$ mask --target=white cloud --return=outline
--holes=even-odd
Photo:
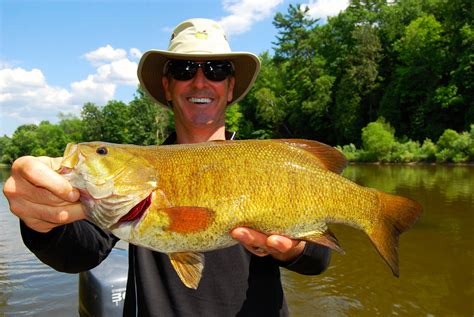
[[[112,83],[120,85],[138,85],[138,81],[136,73],[138,66],[136,62],[133,62],[127,59],[120,59],[122,60],[115,61],[109,64],[102,65],[97,69],[97,73],[94,77],[97,82]]]
[[[142,55],[142,53],[139,49],[135,48],[131,48],[129,51],[130,56],[136,59],[140,59]]]
[[[27,70],[18,67],[16,68],[6,68],[0,69],[0,99],[1,135],[6,134],[11,135],[13,131],[18,125],[32,123],[38,124],[41,120],[48,120],[53,121],[57,116],[58,112],[72,112],[77,114],[79,110],[78,106],[71,104],[72,93],[63,88],[49,85],[46,80],[41,70],[37,69]]]
[[[32,69],[30,72],[20,68],[5,68],[0,70],[0,88],[2,92],[8,87],[15,90],[26,88],[40,87],[44,85],[45,81],[44,75],[42,73],[39,69]]]
[[[125,49],[114,49],[111,45],[106,45],[84,55],[95,69],[94,73],[88,75],[86,79],[72,82],[68,88],[59,87],[48,84],[46,77],[40,69],[34,68],[29,70],[19,67],[11,68],[9,63],[1,63],[0,68],[0,102],[2,125],[6,122],[15,121],[17,125],[28,123],[38,123],[42,120],[55,121],[58,112],[78,114],[84,103],[91,102],[102,105],[113,99],[118,87],[123,86],[135,87],[139,84],[136,74],[138,64],[128,58],[138,59],[142,54],[139,49],[133,48],[129,50],[129,58]],[[14,131],[6,131],[7,134]]]
[[[115,49],[110,45],[106,45],[105,47],[101,47],[91,52],[85,54],[84,57],[95,66],[97,66],[126,58],[127,52],[123,49]]]
[[[82,104],[86,102],[90,102],[102,105],[113,98],[116,88],[116,84],[111,83],[99,82],[95,79],[97,78],[93,75],[89,75],[87,79],[80,81],[71,83],[71,87],[72,95],[71,102],[78,104]]]
[[[0,58],[0,69],[11,68],[13,68],[13,65],[17,63],[17,61],[13,61]]]
[[[38,69],[33,69],[30,71],[18,67],[16,68],[8,68],[0,69],[0,104],[3,109],[6,105],[13,109],[16,108],[24,108],[29,109],[33,108],[44,109],[53,109],[61,104],[67,103],[71,95],[67,90],[59,87],[55,87],[48,85],[42,71]]]
[[[310,0],[309,3],[303,4],[301,6],[302,10],[308,6],[309,10],[308,14],[313,18],[318,18],[324,20],[326,20],[328,16],[334,16],[338,14],[347,8],[349,4],[349,0]]]
[[[256,22],[260,21],[272,15],[276,7],[284,1],[282,0],[225,0],[222,2],[224,10],[231,13],[217,22],[225,29],[227,35],[244,33],[250,30],[251,26]]]
[[[106,83],[116,85],[131,85],[136,86],[138,85],[138,81],[136,73],[138,66],[136,62],[132,61],[128,58],[125,49],[114,49],[112,46],[108,45],[107,46],[98,48],[97,50],[85,54],[87,60],[91,62],[93,66],[97,67],[95,74],[89,75],[86,81],[91,83],[102,84]],[[135,48],[131,48],[130,53],[131,57],[134,58],[141,57],[141,52]],[[112,90],[108,89],[103,91],[109,92]]]

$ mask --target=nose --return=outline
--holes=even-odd
[[[206,86],[208,81],[204,74],[203,70],[200,68],[199,67],[196,74],[193,78],[193,85],[197,88],[202,88]]]

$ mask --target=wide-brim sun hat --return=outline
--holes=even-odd
[[[162,84],[166,63],[170,60],[174,59],[203,61],[214,60],[224,60],[232,62],[234,70],[235,83],[233,93],[233,98],[227,105],[235,103],[244,97],[250,89],[256,79],[260,69],[260,62],[257,56],[248,52],[232,52],[229,45],[224,31],[218,23],[212,20],[199,18],[187,20],[179,24],[174,30],[172,34],[168,50],[150,50],[145,52],[141,58],[138,68],[138,78],[143,89],[152,99],[152,100],[165,107],[169,107]]]

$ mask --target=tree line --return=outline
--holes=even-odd
[[[350,159],[362,161],[473,161],[474,85],[474,37],[472,0],[401,0],[397,1],[375,0],[352,0],[348,8],[322,25],[298,6],[290,5],[285,13],[276,13],[273,23],[277,30],[273,56],[268,51],[261,54],[262,67],[260,75],[248,95],[236,105],[229,108],[227,119],[228,128],[237,131],[240,138],[302,138],[313,139],[339,146]],[[136,97],[128,105],[119,101],[111,101],[102,107],[90,103],[84,104],[80,118],[61,116],[58,124],[42,123],[38,125],[20,126],[11,137],[0,138],[0,154],[3,162],[10,162],[20,155],[60,155],[67,142],[98,140],[120,143],[151,144],[160,143],[173,128],[172,113],[155,106],[138,88]]]

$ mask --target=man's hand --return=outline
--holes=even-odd
[[[11,175],[5,183],[3,191],[8,200],[12,213],[21,218],[26,225],[32,229],[39,232],[48,232],[55,227],[76,221],[85,218],[85,214],[78,200],[80,196],[78,190],[73,188],[68,181],[55,171],[59,166],[62,158],[36,157],[26,156],[18,159],[13,163],[12,168]]]
[[[252,253],[258,256],[264,256],[269,255],[278,260],[285,262],[291,261],[297,258],[303,251],[305,245],[304,241],[293,240],[284,236],[276,235],[271,235],[269,236],[257,231],[244,227],[239,227],[231,230],[231,236],[235,239],[242,243],[244,247]]]

